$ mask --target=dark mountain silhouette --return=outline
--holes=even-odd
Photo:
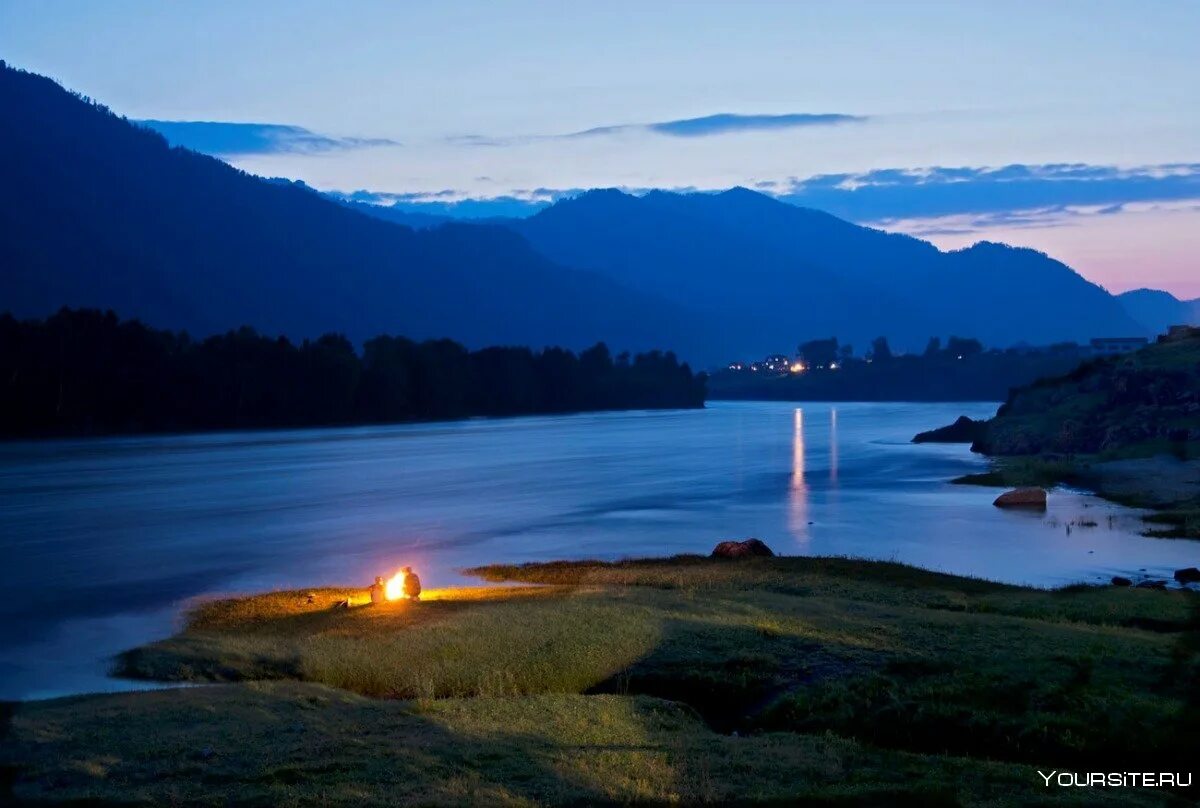
[[[597,190],[559,203],[527,219],[507,222],[552,260],[604,274],[640,290],[706,312],[731,356],[751,356],[773,350],[786,350],[802,339],[834,335],[863,349],[872,337],[886,334],[897,347],[917,351],[932,334],[971,335],[990,345],[1082,341],[1101,334],[1142,334],[1146,330],[1130,319],[1115,298],[1061,263],[1035,251],[985,243],[948,254],[921,240],[855,225],[819,211],[800,208],[740,187],[720,194],[650,193],[639,198],[614,190]]]
[[[1117,298],[1132,318],[1143,325],[1150,331],[1157,334],[1164,333],[1171,325],[1200,325],[1200,298],[1189,300],[1180,300],[1168,292],[1143,288],[1122,293]]]
[[[624,288],[610,278],[555,266],[513,231],[502,227],[454,224],[421,231],[366,216],[302,187],[253,177],[212,158],[169,146],[161,135],[135,125],[37,75],[0,66],[0,268],[0,308],[21,316],[45,316],[65,305],[112,309],[150,324],[205,335],[248,324],[262,331],[300,338],[337,330],[357,340],[378,333],[402,333],[415,339],[449,336],[471,347],[494,344],[557,345],[578,349],[604,339],[616,349],[677,348],[689,359],[705,342],[697,319],[674,305]]]

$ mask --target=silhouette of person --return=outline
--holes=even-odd
[[[374,582],[369,589],[371,602],[374,604],[386,602],[386,589],[384,581],[381,576],[377,576]]]
[[[416,601],[420,599],[421,589],[421,583],[419,578],[411,567],[404,567],[402,571],[405,573],[403,588],[405,596],[412,600]]]

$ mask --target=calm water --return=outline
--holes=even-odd
[[[706,552],[721,538],[759,536],[782,554],[836,554],[892,559],[939,570],[1041,585],[1103,580],[1118,572],[1166,573],[1200,559],[1200,543],[1143,539],[1136,514],[1077,492],[1057,492],[1046,515],[1006,512],[990,507],[995,490],[949,485],[946,480],[986,466],[963,446],[913,446],[911,435],[964,414],[984,417],[995,405],[717,403],[702,411],[643,412],[460,422],[451,424],[0,444],[0,593],[0,698],[22,698],[129,686],[104,677],[105,660],[120,649],[172,632],[182,601],[205,594],[361,582],[408,562],[430,587],[464,582],[454,569],[485,562]]]

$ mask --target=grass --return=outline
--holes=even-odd
[[[775,732],[737,738],[713,733],[684,706],[646,697],[558,695],[406,702],[372,700],[342,691],[301,683],[255,683],[225,687],[62,700],[23,708],[14,720],[8,752],[22,762],[19,796],[30,803],[118,801],[128,805],[433,805],[794,804],[802,802],[829,805],[1004,805],[1021,792],[1054,804],[1085,804],[1077,789],[1045,791],[1034,767],[896,752],[834,737]],[[1088,796],[1086,804],[1158,805],[1162,795],[1100,792]]]
[[[1111,460],[1152,460],[1155,456],[1144,446],[1126,452],[1068,458],[1028,456],[997,457],[992,459],[992,468],[986,472],[964,475],[951,481],[956,484],[1009,488],[1032,486],[1049,488],[1061,484],[1074,485],[1089,489],[1104,498],[1126,506],[1150,510],[1142,519],[1150,525],[1163,525],[1167,527],[1150,527],[1143,534],[1155,538],[1200,538],[1200,499],[1194,497],[1182,499],[1170,494],[1171,485],[1166,485],[1150,466],[1136,483],[1126,473],[1115,479],[1102,464]],[[1184,459],[1194,462],[1196,451],[1192,451]]]
[[[1034,768],[1188,771],[1197,742],[1199,675],[1196,592],[1080,587],[1048,592],[932,573],[896,564],[839,559],[779,558],[727,562],[684,556],[676,559],[486,567],[473,571],[493,586],[434,592],[428,601],[334,610],[329,605],[356,592],[278,593],[202,605],[179,636],[128,653],[119,661],[125,672],[153,678],[239,684],[19,705],[11,719],[5,764],[22,798],[127,799],[148,804],[195,801],[276,804],[553,804],[825,801],[858,804],[1001,804],[1066,801],[1159,804],[1170,796],[1157,791],[1045,789]]]

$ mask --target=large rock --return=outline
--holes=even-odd
[[[1180,583],[1196,583],[1200,582],[1200,569],[1193,567],[1189,567],[1176,570],[1173,576],[1176,581]]]
[[[714,549],[710,556],[714,558],[726,558],[733,559],[751,557],[771,557],[775,555],[771,549],[763,542],[755,537],[741,541],[721,541]]]
[[[960,416],[954,423],[943,427],[917,434],[913,439],[914,443],[936,442],[941,443],[974,443],[980,436],[986,421],[977,421],[965,416]]]
[[[1045,509],[1047,505],[1047,493],[1044,488],[1034,487],[1027,487],[1012,490],[1000,495],[993,503],[996,507],[1007,508],[1036,508]]]

